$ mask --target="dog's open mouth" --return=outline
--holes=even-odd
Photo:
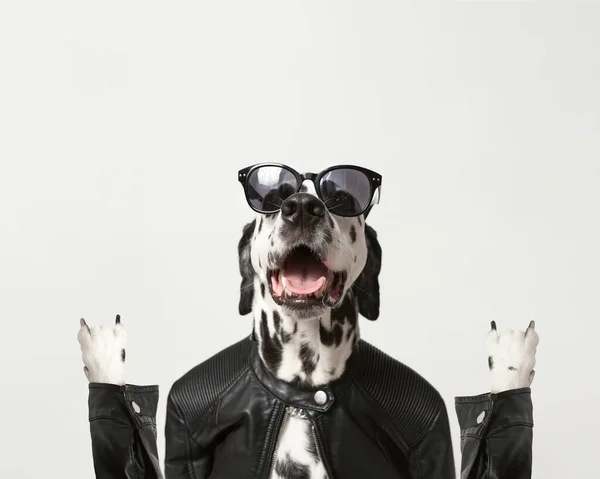
[[[269,284],[272,296],[276,303],[291,306],[301,307],[317,305],[332,306],[339,301],[343,291],[344,275],[340,272],[331,271],[311,249],[305,246],[299,246],[290,251],[283,261],[281,267],[268,272],[270,280]]]

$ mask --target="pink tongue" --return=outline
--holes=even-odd
[[[321,289],[325,282],[325,276],[327,272],[326,267],[321,263],[312,258],[290,258],[287,263],[283,273],[286,280],[286,286],[288,290],[295,294],[302,294],[306,295],[311,294]]]

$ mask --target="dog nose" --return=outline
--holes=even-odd
[[[289,197],[282,203],[281,210],[283,219],[298,226],[307,226],[313,224],[325,217],[325,205],[320,199],[313,195],[305,193],[298,193]]]

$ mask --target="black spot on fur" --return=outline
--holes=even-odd
[[[262,265],[260,257],[258,260],[258,263],[259,269],[263,270],[262,269]]]
[[[329,224],[332,229],[334,229],[335,225],[333,218],[330,214],[329,217]]]
[[[270,244],[272,248],[274,245],[274,238],[271,238]]]
[[[493,368],[493,363],[494,365],[493,359],[490,355],[488,358],[488,365],[490,370],[494,369]]]
[[[353,328],[349,328],[347,331],[346,336],[346,342],[349,342],[353,333],[354,333],[354,329]]]
[[[121,358],[122,362],[125,362],[126,357],[126,353],[125,349],[122,349],[121,352]]]
[[[358,220],[359,227],[360,225],[362,228],[362,221],[360,217],[357,218]]]
[[[352,225],[350,229],[349,235],[350,235],[351,242],[354,243],[356,242],[356,230],[354,225]]]
[[[302,364],[303,370],[306,375],[310,375],[315,370],[316,366],[316,362],[314,359],[314,351],[310,347],[309,343],[302,343],[300,350],[300,357]]]
[[[281,335],[283,343],[288,343],[297,332],[298,328],[297,323],[295,323],[293,332],[292,333],[286,332],[283,328],[282,326],[281,330]]]
[[[273,316],[274,326],[277,333],[280,337],[281,343],[285,344],[289,343],[292,338],[293,334],[297,331],[297,326],[296,324],[294,333],[290,333],[285,331],[281,323],[281,316],[277,311],[273,311]]]
[[[263,217],[261,216],[258,228],[258,233],[259,235],[262,229],[263,223]]]
[[[286,332],[282,330],[281,333],[281,339],[284,344],[285,344],[289,343],[293,336],[293,334]]]
[[[308,187],[306,185],[302,185],[300,189],[300,192],[304,192],[304,193],[308,191]]]
[[[262,342],[261,347],[263,359],[267,367],[272,371],[277,371],[281,364],[282,358],[282,344],[276,336],[272,338],[269,333],[267,321],[267,313],[262,309],[261,314],[260,333]]]
[[[354,258],[354,263],[356,263],[357,259],[357,255],[355,255]]]
[[[340,346],[343,334],[343,328],[339,322],[334,322],[331,332],[325,328],[321,322],[320,325],[320,339],[323,344],[327,346],[330,346],[334,344],[337,346]]]
[[[350,324],[351,328],[349,329],[353,329],[356,327],[358,316],[357,318],[357,314],[356,305],[353,296],[350,294],[346,296],[346,297],[341,305],[336,308],[331,310],[331,314],[332,322],[338,322],[343,325],[346,321]]]
[[[299,375],[295,375],[293,379],[290,382],[291,385],[300,389],[314,389],[315,387],[314,383],[312,382],[310,378],[308,378],[302,379]]]
[[[261,292],[261,294],[263,298],[265,297],[266,289],[265,284],[261,282],[260,286]]]
[[[517,368],[513,367],[514,366],[509,366],[508,369],[510,371],[517,371]]]

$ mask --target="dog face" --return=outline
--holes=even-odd
[[[283,313],[296,319],[315,318],[321,316],[329,309],[339,306],[347,295],[352,294],[357,298],[361,315],[375,321],[379,312],[379,293],[378,276],[381,265],[381,251],[375,231],[365,224],[364,217],[340,217],[329,212],[313,190],[303,187],[300,192],[287,197],[278,212],[270,215],[258,214],[255,220],[245,226],[239,245],[240,272],[242,276],[241,295],[239,308],[241,315],[251,312],[255,285],[260,285],[261,293],[281,307]]]

